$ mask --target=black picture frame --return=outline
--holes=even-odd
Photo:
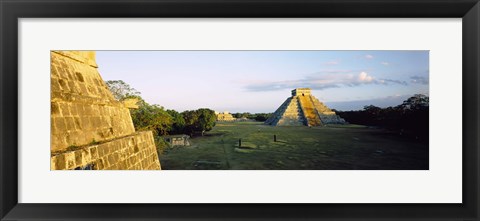
[[[479,100],[480,6],[477,0],[284,0],[145,0],[141,1],[129,0],[110,1],[80,0],[0,0],[1,29],[0,90],[1,113],[0,118],[1,171],[0,178],[0,214],[1,220],[99,220],[103,219],[120,220],[275,220],[368,220],[372,219],[389,220],[479,220],[479,132]],[[312,17],[319,17],[424,18],[442,18],[449,17],[462,18],[463,70],[462,82],[463,104],[463,147],[463,204],[457,204],[30,204],[18,203],[18,60],[18,18],[75,18],[77,17],[99,18],[170,17],[210,17],[215,18],[238,17],[269,17],[273,18]]]

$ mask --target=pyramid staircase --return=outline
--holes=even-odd
[[[325,124],[344,124],[347,122],[337,115],[311,94],[309,88],[300,88],[292,91],[292,96],[286,99],[283,103],[265,123],[266,124],[276,126],[321,126]]]
[[[271,117],[265,122],[266,124],[284,126],[300,126],[305,125],[305,123],[306,119],[304,118],[303,113],[297,98],[295,97],[290,97],[276,110],[272,117]]]
[[[321,120],[316,109],[315,108],[311,95],[302,95],[300,96],[296,96],[299,98],[300,104],[301,107],[306,119],[307,126],[321,126],[322,124]]]

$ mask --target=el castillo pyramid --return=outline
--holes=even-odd
[[[311,94],[311,88],[298,88],[293,90],[292,91],[292,96],[286,99],[286,100],[274,113],[271,117],[266,120],[265,124],[276,126],[321,126],[327,124],[344,124],[347,122],[340,117]]]

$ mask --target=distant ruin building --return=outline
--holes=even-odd
[[[234,118],[232,114],[231,114],[227,111],[225,111],[221,113],[217,112],[215,112],[217,119],[217,121],[222,121],[229,122],[234,121],[237,119],[235,118]]]
[[[177,135],[171,135],[163,136],[164,141],[168,143],[171,147],[180,146],[190,146],[190,142],[189,141],[190,136],[184,134],[181,134]]]
[[[274,113],[271,117],[266,120],[265,124],[276,126],[320,126],[328,124],[344,124],[347,122],[340,117],[311,94],[311,88],[298,88],[293,90],[292,91],[292,96],[286,99],[286,100]]]
[[[100,170],[104,169],[111,170],[157,170],[161,169],[159,160],[152,132],[148,131],[136,132],[128,109],[137,107],[134,100],[129,100],[122,102],[116,100],[99,74],[95,58],[95,51],[51,51],[51,170]]]

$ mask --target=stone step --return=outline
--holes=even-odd
[[[299,96],[299,100],[306,119],[307,119],[308,123],[308,125],[315,126],[319,126],[322,124],[320,119],[314,107],[313,102],[311,98],[311,96]]]

